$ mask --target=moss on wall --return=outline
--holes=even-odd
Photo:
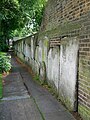
[[[66,107],[68,109],[70,110],[68,111],[72,111],[74,108],[72,105],[71,101],[69,100],[71,99],[65,96],[61,96],[63,95],[59,92],[59,97],[58,97]]]
[[[45,57],[44,48],[42,50],[42,61],[45,61]]]
[[[49,44],[49,40],[47,39],[45,39],[44,42],[44,46],[48,48]]]
[[[74,23],[66,22],[65,23],[60,25],[54,29],[53,29],[46,31],[40,33],[39,35],[39,39],[43,39],[44,36],[48,36],[49,38],[54,37],[68,35],[70,35],[71,32],[72,35],[75,34],[75,37],[78,33],[78,29],[79,31],[81,27],[81,23],[79,22],[76,23],[72,22]]]
[[[87,66],[84,65],[84,60],[82,59],[80,60],[79,61],[80,65],[79,66],[79,71],[82,72],[83,76],[88,77],[86,78],[90,78],[90,71],[90,66],[85,65]],[[89,79],[88,83],[90,80],[90,79]]]
[[[78,110],[81,115],[83,119],[84,120],[90,120],[90,109],[84,106],[79,104]]]

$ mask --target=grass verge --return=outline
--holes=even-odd
[[[0,74],[0,98],[2,98],[2,90],[3,92],[2,88],[3,90],[2,79],[2,74]]]

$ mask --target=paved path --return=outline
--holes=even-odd
[[[13,67],[12,69],[12,73],[5,78],[4,94],[4,97],[0,103],[0,120],[75,120],[71,114],[53,97],[46,89],[39,85],[34,81],[33,81],[31,76],[30,74],[25,67],[18,63],[15,59],[16,58],[12,58],[12,63]]]

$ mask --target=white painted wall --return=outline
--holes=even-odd
[[[56,89],[58,90],[59,76],[59,66],[60,68],[59,64],[59,60],[60,56],[59,57],[60,53],[59,47],[55,47],[57,48],[51,48],[48,55],[48,62],[47,73],[47,77],[51,84],[52,82],[54,84]]]
[[[74,105],[75,99],[75,89],[77,78],[77,64],[78,56],[77,58],[78,54],[78,43],[76,39],[77,38],[72,38],[74,39],[69,40],[69,42],[66,38],[67,44],[66,43],[61,45],[60,56],[60,76],[59,89],[60,95],[61,93],[63,97],[68,98],[69,98],[70,102],[71,100],[72,105]]]
[[[31,39],[31,57],[33,60],[34,56],[34,41],[32,37]]]
[[[42,47],[43,45],[41,40],[40,39],[39,43],[38,56],[39,62],[42,62]]]
[[[61,44],[62,45],[51,48],[47,48],[50,47],[47,45],[49,41],[48,39],[42,40],[39,41],[38,45],[39,46],[35,46],[35,42],[33,38],[29,39],[31,40],[27,42],[23,45],[21,45],[25,47],[23,49],[25,56],[26,56],[24,59],[22,56],[22,59],[26,60],[26,58],[27,57],[29,57],[29,63],[32,67],[33,71],[35,71],[35,73],[39,74],[40,66],[40,64],[42,64],[43,60],[46,66],[46,74],[48,82],[52,84],[52,85],[59,94],[61,96],[65,99],[68,99],[73,109],[74,104],[75,100],[75,89],[77,78],[77,71],[78,49],[78,43],[77,39],[73,37],[74,38],[65,38],[61,40]],[[43,68],[41,68],[41,72],[40,74],[42,78],[42,74],[43,76],[44,70],[42,73]],[[18,51],[22,52],[21,51],[19,47],[20,47],[19,42],[18,44]],[[30,47],[28,46],[29,42],[31,46]],[[23,41],[22,44],[24,43]],[[18,56],[20,57],[19,54]],[[36,49],[34,48],[36,47]],[[65,104],[67,104],[66,102]],[[17,46],[16,47],[17,49]]]

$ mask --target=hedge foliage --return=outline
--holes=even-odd
[[[7,72],[11,69],[11,56],[9,55],[6,54],[8,53],[4,53],[0,52],[0,73]]]

